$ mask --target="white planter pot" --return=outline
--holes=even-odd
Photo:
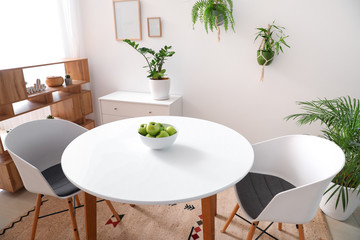
[[[169,99],[170,81],[170,79],[168,78],[166,79],[158,80],[154,80],[150,79],[149,81],[150,87],[150,91],[152,96],[154,100],[165,100]]]
[[[323,212],[328,216],[335,219],[340,221],[344,221],[349,218],[356,209],[360,204],[360,193],[358,196],[357,194],[358,190],[357,189],[354,193],[352,188],[348,188],[349,198],[349,200],[348,205],[344,213],[341,198],[337,208],[335,209],[338,192],[326,203],[327,200],[332,193],[337,187],[334,187],[334,188],[325,194],[322,198],[320,203],[320,207]],[[335,184],[331,182],[328,187],[327,189],[334,185]]]

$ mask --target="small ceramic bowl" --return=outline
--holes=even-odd
[[[168,137],[158,138],[153,138],[144,136],[140,134],[139,133],[140,138],[145,145],[152,149],[164,149],[170,147],[175,141],[178,135],[178,131],[176,127],[172,125],[176,130],[177,132],[174,134]],[[170,125],[167,124],[164,124],[163,125],[165,128]]]

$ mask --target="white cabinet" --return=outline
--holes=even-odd
[[[167,100],[157,101],[152,99],[151,95],[148,93],[143,93],[122,91],[118,91],[99,98],[101,121],[102,124],[108,123],[114,121],[132,117],[147,116],[170,115],[178,116],[182,116],[182,96],[172,96]]]

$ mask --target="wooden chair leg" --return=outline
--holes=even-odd
[[[67,198],[67,200],[69,212],[71,218],[73,229],[74,236],[75,240],[80,240],[77,226],[74,210],[73,206],[73,202],[71,197]]]
[[[299,240],[304,240],[305,239],[304,236],[303,224],[298,224],[299,238]]]
[[[78,195],[75,195],[75,201],[77,206],[80,206],[81,204],[80,200]]]
[[[33,221],[31,237],[31,240],[34,240],[35,239],[35,235],[37,227],[38,219],[41,205],[41,201],[42,199],[41,194],[37,194],[37,198],[36,201],[34,217]]]
[[[257,221],[255,222],[253,222],[247,236],[246,240],[252,240],[254,233],[259,222]]]
[[[117,220],[118,221],[120,222],[121,220],[118,214],[112,204],[109,200],[105,200],[106,203],[113,214]]]
[[[282,223],[279,222],[278,225],[278,230],[281,231],[282,231]]]
[[[239,208],[239,204],[236,204],[236,205],[233,210],[231,214],[228,218],[222,230],[220,231],[223,233],[225,232],[230,223],[234,217]]]

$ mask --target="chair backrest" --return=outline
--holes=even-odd
[[[307,135],[290,135],[273,139],[253,145],[254,151],[254,164],[251,170],[252,172],[265,173],[272,175],[278,176],[288,181],[294,185],[299,186],[327,179],[331,179],[343,168],[345,161],[345,157],[343,151],[334,143],[323,138]]]
[[[307,135],[290,135],[273,139],[253,145],[254,151],[254,164],[250,172],[267,174],[280,177],[296,186],[296,188],[286,191],[276,195],[257,218],[257,220],[265,220],[301,224],[310,221],[315,215],[319,205],[322,196],[328,185],[332,179],[342,168],[345,162],[345,157],[343,152],[339,146],[332,142],[323,138]]]
[[[74,123],[65,120],[55,119],[46,119],[42,120],[38,120],[25,123],[13,129],[5,138],[5,145],[14,161],[22,179],[26,189],[31,192],[55,196],[56,195],[41,173],[41,172],[50,167],[60,163],[62,154],[68,144],[78,136],[87,131],[86,129]]]

